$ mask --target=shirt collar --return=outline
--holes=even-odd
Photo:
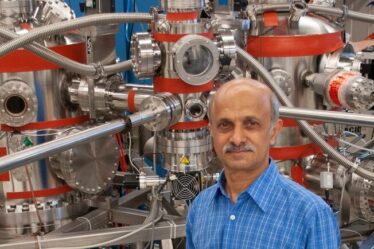
[[[245,190],[254,201],[259,207],[262,211],[266,212],[270,208],[271,204],[272,197],[276,190],[277,186],[277,181],[279,174],[279,172],[275,163],[273,160],[270,160],[269,165],[265,171]],[[220,193],[226,197],[229,198],[225,190],[225,182],[226,180],[224,175],[224,171],[222,171],[215,186],[216,188],[214,196]]]

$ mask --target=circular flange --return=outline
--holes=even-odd
[[[202,85],[214,79],[217,75],[219,71],[220,66],[219,59],[219,52],[217,47],[212,41],[205,37],[198,35],[188,35],[183,37],[175,44],[173,48],[175,69],[179,77],[185,82],[191,85]]]
[[[368,180],[361,177],[354,173],[352,177],[352,182],[350,188],[350,195],[355,208],[356,214],[360,217],[370,222],[374,222],[374,207],[373,203],[374,197],[374,193],[373,182]],[[373,167],[369,161],[362,161],[360,166],[370,171],[373,171]]]
[[[152,77],[161,64],[161,52],[159,47],[154,41],[152,37],[149,33],[134,33],[131,39],[131,45],[130,49],[131,53],[131,58],[133,65],[133,70],[135,74],[138,78],[143,78]]]
[[[0,123],[8,125],[14,127],[18,127],[23,126],[35,120],[36,116],[37,108],[37,100],[33,89],[26,83],[20,80],[16,79],[12,79],[3,83],[0,87]]]
[[[185,106],[184,110],[185,112],[185,116],[188,120],[193,121],[198,121],[203,120],[207,113],[207,105],[200,99],[192,98],[185,100]]]
[[[233,34],[232,31],[228,30],[223,30],[225,31],[219,31],[217,36],[216,37],[217,42],[220,53],[220,62],[221,66],[220,75],[225,75],[225,76],[231,73],[234,69],[236,65],[236,60],[237,56],[236,49],[236,42]]]
[[[113,179],[118,168],[119,156],[119,146],[113,136],[108,136],[96,140],[90,143],[86,143],[58,154],[50,158],[51,165],[57,176],[65,180],[69,186],[82,192],[90,194],[96,194],[101,192],[108,188]],[[63,133],[61,137],[67,136],[78,132],[82,130],[81,128],[73,128]]]
[[[352,84],[350,90],[349,100],[347,101],[352,108],[363,111],[372,110],[374,106],[374,82],[370,79],[368,79],[360,75],[355,76],[355,80]]]
[[[158,113],[155,120],[144,124],[144,127],[152,131],[160,131],[166,128],[171,125],[175,124],[179,119],[181,115],[182,111],[182,107],[181,102],[178,97],[173,95],[169,93],[162,93],[154,96],[151,96],[143,100],[139,108],[141,111],[148,110],[155,111],[153,112]]]

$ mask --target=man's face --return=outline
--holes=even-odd
[[[278,133],[282,125],[281,120],[272,127],[271,124],[271,108],[270,97],[268,93],[262,89],[256,89],[252,90],[247,87],[243,89],[242,87],[236,87],[216,96],[213,109],[211,115],[210,128],[213,139],[214,148],[218,157],[223,163],[226,169],[237,170],[254,170],[260,167],[265,167],[268,165],[269,151],[270,144],[273,144]]]

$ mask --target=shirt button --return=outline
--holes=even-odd
[[[230,220],[233,221],[236,219],[235,215],[230,215]]]

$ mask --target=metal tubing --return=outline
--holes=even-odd
[[[345,14],[343,9],[322,6],[318,5],[308,4],[308,12],[312,12],[319,13],[341,17],[345,15],[346,18],[349,18],[355,20],[372,23],[374,22],[374,15],[348,10]],[[254,5],[253,9],[255,10],[257,14],[261,14],[268,11],[289,11],[291,6],[290,4],[256,4],[258,5]]]
[[[152,110],[147,110],[139,112],[133,114],[129,116],[129,118],[131,122],[131,127],[134,127],[139,126],[148,122],[155,120],[157,116],[159,113]]]
[[[5,241],[0,241],[0,248],[5,249],[23,248],[24,249],[34,249],[39,244],[40,248],[63,248],[67,249],[72,248],[85,248],[90,245],[95,244],[102,243],[108,246],[122,244],[129,244],[141,241],[148,241],[152,239],[152,232],[155,240],[171,239],[185,237],[185,222],[183,218],[171,221],[162,221],[152,227],[148,227],[131,235],[129,234],[142,226],[141,225],[120,227],[121,228],[97,229],[99,230],[74,232],[62,234],[54,234],[43,236],[36,238],[17,238]],[[125,237],[122,239],[116,239],[120,237]],[[131,236],[126,236],[128,234]]]
[[[350,113],[332,111],[316,110],[304,109],[298,108],[280,107],[279,111],[281,117],[292,118],[299,120],[310,120],[327,122],[331,123],[335,123],[355,125],[370,127],[374,127],[374,116],[370,115]]]
[[[117,110],[128,110],[129,108],[128,102],[129,102],[129,89],[125,92],[109,92],[107,93],[108,97],[108,104]],[[134,105],[136,109],[139,109],[139,107],[142,101],[147,98],[153,95],[154,95],[153,90],[152,89],[144,88],[146,89],[142,89],[136,90],[136,94],[134,96]]]
[[[1,158],[0,163],[0,173],[5,172],[24,165],[47,157],[66,150],[84,143],[90,142],[102,137],[118,133],[125,129],[129,125],[132,127],[138,126],[155,119],[158,114],[159,113],[147,110],[128,116],[130,124],[121,119],[119,120],[110,121],[102,125],[95,127],[61,138],[36,146],[17,152]]]
[[[109,212],[108,210],[100,209],[96,209],[83,216],[79,217],[73,221],[65,225],[64,225],[49,233],[48,232],[48,236],[57,236],[65,233],[69,233],[83,231],[87,231],[92,230],[99,229],[103,227],[108,224],[109,220]]]
[[[84,143],[90,142],[95,140],[101,137],[113,134],[120,132],[124,129],[125,125],[125,120],[115,120],[96,127],[90,128],[81,132],[74,134],[32,147],[1,158],[0,163],[0,172],[4,172],[24,165],[47,157],[52,155],[66,150]]]

